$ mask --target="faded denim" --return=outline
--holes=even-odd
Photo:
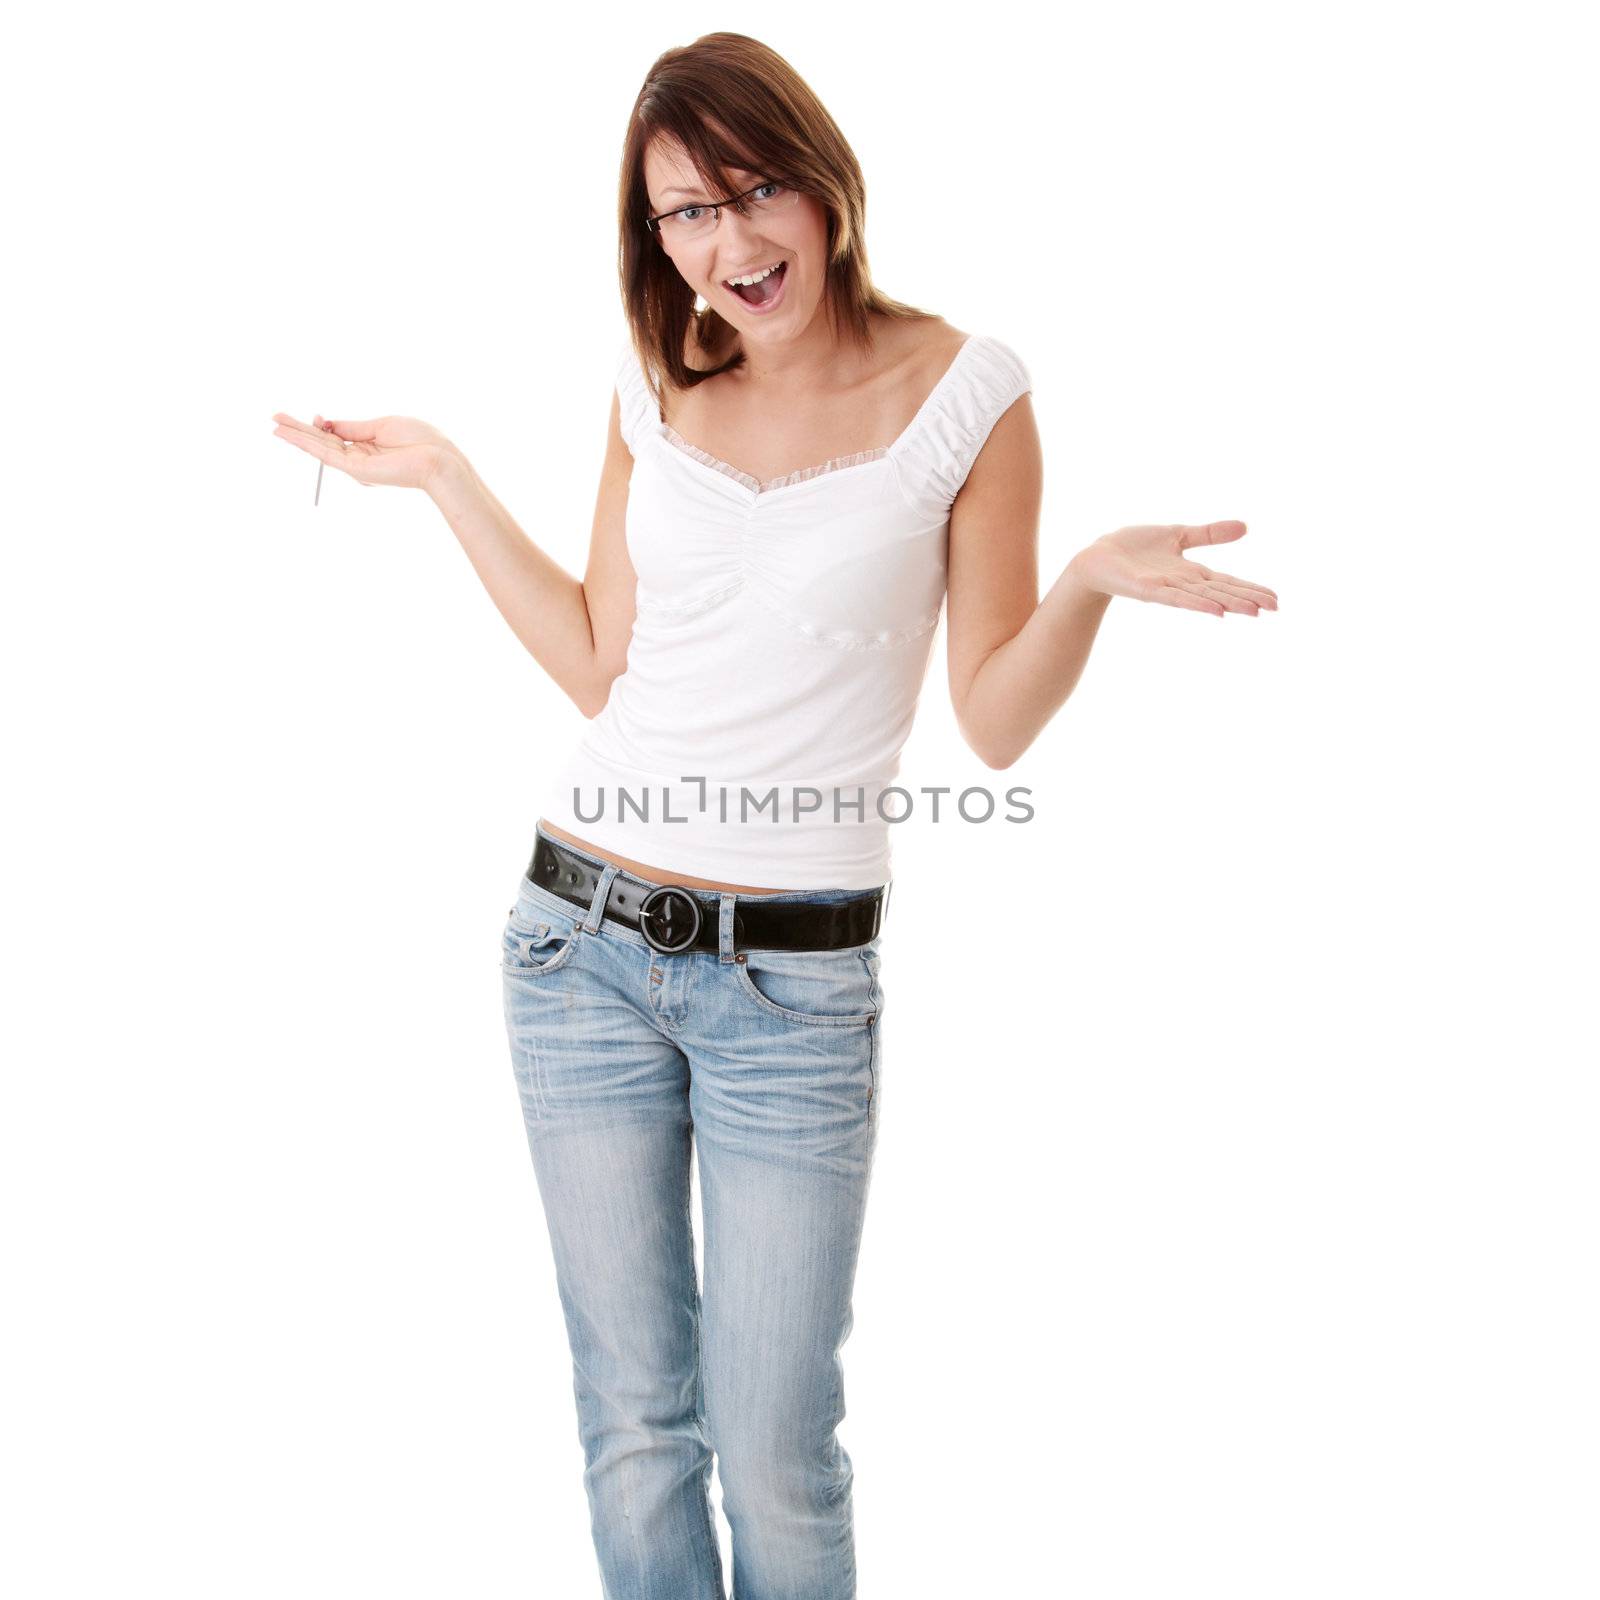
[[[618,868],[588,854],[604,874],[586,911],[523,877],[501,941],[504,999],[511,1055],[568,1331],[591,1524],[606,1600],[726,1600],[709,1487],[714,1451],[731,1532],[733,1600],[855,1600],[851,1459],[835,1435],[845,1410],[841,1348],[852,1326],[851,1299],[881,1108],[881,933],[865,945],[823,952],[733,951],[732,914],[738,901],[843,901],[871,891],[833,890],[754,896],[695,890],[721,950],[659,955],[637,931],[599,917]],[[696,1284],[690,1198],[691,1147],[697,1151],[704,1231],[704,1286]]]

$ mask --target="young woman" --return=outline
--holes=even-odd
[[[1222,613],[1275,607],[1273,592],[1184,559],[1187,546],[1240,537],[1244,524],[1126,528],[1080,551],[1040,603],[1035,555],[1042,468],[1026,367],[1009,346],[888,298],[871,284],[863,238],[864,182],[848,143],[807,86],[780,57],[747,36],[718,32],[658,59],[637,96],[624,149],[619,218],[626,321],[587,571],[579,583],[527,539],[450,440],[413,418],[305,424],[280,416],[279,434],[363,482],[421,486],[435,499],[511,628],[592,722],[551,788],[502,942],[506,1021],[570,1341],[594,1539],[608,1600],[723,1600],[722,1572],[708,1489],[715,1452],[744,1600],[845,1600],[855,1594],[850,1458],[838,1441],[844,1344],[882,1097],[882,927],[890,875],[888,786],[895,777],[946,600],[950,688],[965,738],[991,768],[1014,762],[1073,690],[1112,595]],[[698,1151],[704,1225],[704,1284],[696,1283],[690,1203],[690,1150]]]

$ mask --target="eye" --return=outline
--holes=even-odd
[[[691,223],[698,220],[699,216],[704,213],[706,208],[695,206],[683,208],[671,214],[670,220],[679,223]]]
[[[772,199],[783,192],[783,185],[775,181],[769,181],[758,188],[757,193],[758,198]],[[772,191],[764,194],[763,191]]]

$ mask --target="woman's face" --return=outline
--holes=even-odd
[[[670,235],[670,223],[652,237],[689,286],[746,338],[765,343],[792,340],[809,325],[822,303],[826,268],[826,212],[812,196],[801,194],[788,206],[767,213],[753,207],[745,216],[732,206],[722,208],[710,232],[686,240]],[[761,183],[766,174],[733,169],[728,191],[708,195],[682,148],[659,137],[646,148],[644,174],[652,215],[745,192]],[[728,278],[750,274],[782,262],[779,294],[770,310],[757,309],[726,283]]]

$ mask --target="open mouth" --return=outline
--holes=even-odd
[[[786,277],[787,262],[781,262],[774,271],[755,284],[725,284],[747,304],[755,308],[763,308],[775,304],[781,296]]]

